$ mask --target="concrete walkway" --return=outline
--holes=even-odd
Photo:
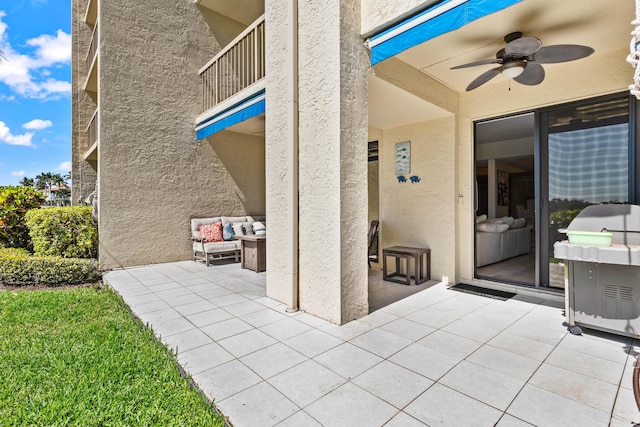
[[[302,312],[287,314],[282,304],[265,297],[265,276],[232,264],[209,267],[191,261],[116,270],[105,274],[104,281],[116,290],[141,320],[149,324],[166,345],[177,350],[178,361],[235,426],[446,426],[605,426],[628,427],[640,419],[631,388],[631,373],[636,355],[632,339],[592,332],[577,337],[567,333],[561,307],[543,300],[517,296],[505,301],[457,292],[439,284],[380,309],[362,319],[339,327]]]

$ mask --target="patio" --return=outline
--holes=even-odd
[[[381,293],[380,309],[363,318],[339,327],[302,312],[286,313],[282,304],[265,296],[265,274],[241,269],[238,263],[209,267],[191,261],[114,270],[104,275],[104,282],[116,290],[142,322],[150,324],[163,343],[177,351],[178,361],[205,393],[235,426],[433,426],[437,425],[512,426],[628,426],[640,420],[630,385],[637,340],[587,330],[583,336],[570,335],[562,324],[564,319],[561,304],[542,298],[518,295],[505,301],[449,290],[443,283],[429,282],[428,288],[389,305],[383,305],[398,292],[407,292],[407,286],[395,284],[385,287],[375,269],[369,287]]]

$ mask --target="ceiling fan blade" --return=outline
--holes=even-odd
[[[539,64],[529,62],[522,73],[518,76],[514,78],[515,81],[521,84],[527,85],[531,86],[540,84],[544,80],[545,76],[545,72],[543,67]]]
[[[483,73],[475,79],[467,86],[466,91],[470,91],[478,87],[487,82],[499,74],[500,66],[489,70]]]
[[[450,68],[451,70],[456,69],[467,68],[476,66],[481,65],[499,63],[501,63],[501,60],[497,58],[493,58],[495,59],[490,59],[477,61],[452,67]]]
[[[571,61],[584,58],[594,53],[594,49],[590,47],[581,45],[559,44],[561,45],[555,45],[543,47],[534,54],[533,57],[529,62],[533,61],[539,63],[558,63]]]
[[[523,37],[511,41],[504,47],[505,55],[516,58],[529,56],[535,53],[541,49],[541,42],[538,38],[532,37]]]

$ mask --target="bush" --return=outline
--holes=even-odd
[[[25,217],[35,254],[40,255],[58,256],[66,258],[97,258],[98,234],[97,228],[92,222],[92,206],[74,206],[72,207],[56,207],[39,209],[28,211]]]
[[[40,192],[32,188],[24,187],[9,186],[7,187],[0,187],[0,246],[9,247],[31,249],[31,241],[29,237],[29,231],[24,221],[24,216],[29,210],[40,207],[45,201],[44,195]]]
[[[0,283],[19,286],[28,285],[43,285],[48,286],[71,285],[95,282],[101,278],[98,263],[94,260],[74,258],[67,258],[44,256],[31,256],[23,250],[0,248]]]

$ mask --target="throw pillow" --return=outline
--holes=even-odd
[[[232,224],[232,228],[236,237],[238,237],[244,235],[244,232],[242,227],[242,223],[238,222]]]
[[[200,234],[204,241],[205,242],[216,242],[223,241],[222,230],[222,223],[216,223],[212,224],[199,225]]]
[[[255,233],[253,228],[252,223],[248,222],[244,223],[242,223],[242,228],[245,235],[254,235]]]
[[[258,221],[257,221],[252,224],[252,226],[254,231],[256,235],[262,235],[266,234],[266,227],[262,222]]]
[[[512,224],[508,227],[513,229],[517,228],[521,228],[525,227],[526,223],[526,219],[524,218],[516,218],[518,219],[514,219],[512,223]]]
[[[482,214],[482,215],[476,217],[476,223],[481,223],[486,221],[487,220],[487,216],[486,214]]]
[[[223,238],[225,241],[229,241],[235,239],[235,232],[234,232],[232,223],[226,223],[223,227]]]

